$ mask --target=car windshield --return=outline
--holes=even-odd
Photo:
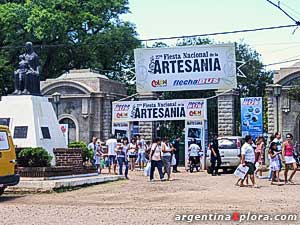
[[[4,131],[0,131],[0,151],[3,150],[7,150],[9,149],[9,145],[7,133]]]
[[[238,148],[237,144],[237,140],[235,139],[219,139],[218,141],[219,149],[236,149]]]

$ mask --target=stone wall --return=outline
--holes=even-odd
[[[218,98],[218,135],[221,136],[232,136],[236,135],[236,128],[235,107],[235,103],[238,93],[234,91],[232,91],[219,95]]]
[[[139,133],[142,139],[144,139],[146,141],[151,141],[151,143],[154,137],[154,129],[153,124],[155,123],[151,122],[139,122]]]
[[[276,104],[275,106],[273,98],[272,95],[272,93],[270,89],[268,89],[266,90],[267,98],[267,105],[268,123],[268,136],[270,136],[276,132],[275,129],[277,129],[276,126],[276,109],[274,109],[274,105],[276,108]]]
[[[112,99],[107,98],[102,101],[102,124],[101,131],[103,140],[105,140],[109,139],[109,138],[112,133]]]
[[[151,122],[148,121],[144,122],[139,122],[139,133],[141,137],[142,138],[147,141],[151,141],[151,143],[154,138],[155,132],[154,122]],[[139,94],[139,99],[140,101],[147,100],[153,100],[158,98],[158,94],[150,92],[151,93],[143,93]]]

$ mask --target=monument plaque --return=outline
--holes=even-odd
[[[16,126],[14,130],[14,133],[13,138],[20,139],[26,139],[27,137],[28,126]]]

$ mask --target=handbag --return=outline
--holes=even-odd
[[[176,165],[176,161],[175,154],[172,155],[171,166],[175,166]]]
[[[150,176],[151,164],[151,162],[149,161],[146,166],[144,170],[144,175],[146,176]]]

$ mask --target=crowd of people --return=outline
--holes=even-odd
[[[255,180],[255,178],[264,178],[262,175],[263,165],[265,161],[264,157],[265,155],[265,150],[267,150],[267,154],[269,159],[269,172],[267,177],[273,186],[275,184],[281,185],[283,181],[285,185],[286,184],[294,184],[293,178],[298,169],[299,161],[299,151],[298,144],[293,142],[293,136],[290,132],[286,134],[286,139],[282,141],[280,132],[276,132],[275,134],[270,137],[270,142],[267,147],[263,137],[258,137],[254,144],[252,138],[249,134],[245,138],[245,142],[241,149],[241,164],[249,168],[246,175],[244,179],[239,179],[236,184],[242,187],[244,186],[244,180],[248,185],[248,179],[249,177],[252,183],[252,187],[257,187]],[[284,174],[283,179],[279,178],[281,177],[280,172],[284,169]],[[292,170],[291,174],[288,177],[289,170]]]
[[[171,172],[176,173],[178,172],[179,154],[179,145],[180,137],[176,137],[172,142],[166,137],[161,140],[160,138],[156,138],[152,143],[147,142],[138,135],[130,139],[130,144],[127,137],[120,139],[116,139],[114,135],[112,135],[105,143],[105,147],[103,146],[101,141],[95,137],[92,138],[92,142],[88,146],[88,148],[93,150],[94,154],[93,163],[97,169],[99,175],[104,167],[108,168],[108,173],[118,175],[116,174],[123,175],[123,168],[125,168],[124,175],[126,179],[129,179],[128,175],[128,171],[138,170],[143,171],[148,164],[150,181],[153,181],[155,168],[157,168],[160,176],[160,181],[171,180]],[[118,165],[119,170],[117,173],[117,166]],[[139,168],[135,168],[137,164]]]
[[[138,135],[131,138],[129,143],[128,138],[116,139],[113,134],[105,143],[106,149],[105,152],[100,140],[94,137],[88,147],[93,150],[94,154],[93,163],[97,169],[99,175],[104,167],[108,168],[108,173],[123,175],[123,171],[126,179],[128,179],[128,171],[141,170],[147,170],[150,181],[154,181],[154,174],[156,168],[159,174],[159,179],[163,181],[171,179],[171,173],[177,173],[179,160],[179,147],[180,137],[176,137],[172,142],[166,137],[162,139],[158,138],[154,139],[152,143],[147,142]],[[294,184],[293,178],[298,168],[299,160],[299,152],[297,143],[293,143],[293,135],[289,133],[286,136],[286,140],[282,142],[280,132],[277,132],[270,137],[270,141],[267,147],[264,137],[260,136],[254,141],[250,135],[245,136],[243,145],[241,148],[240,160],[243,167],[248,167],[246,176],[243,179],[239,179],[236,184],[242,187],[248,184],[249,177],[253,187],[257,187],[255,178],[263,178],[262,173],[265,166],[265,155],[268,155],[269,161],[269,173],[267,177],[271,182],[271,184],[281,184],[282,181],[286,184]],[[188,159],[189,169],[192,173],[195,167],[198,172],[199,170],[201,153],[202,149],[197,143],[195,138],[190,144],[188,148]],[[219,170],[221,163],[221,157],[219,152],[218,137],[215,136],[210,146],[211,154],[211,173],[213,176],[220,175]],[[280,179],[282,170],[284,170],[283,179]],[[288,170],[293,170],[290,174]]]

